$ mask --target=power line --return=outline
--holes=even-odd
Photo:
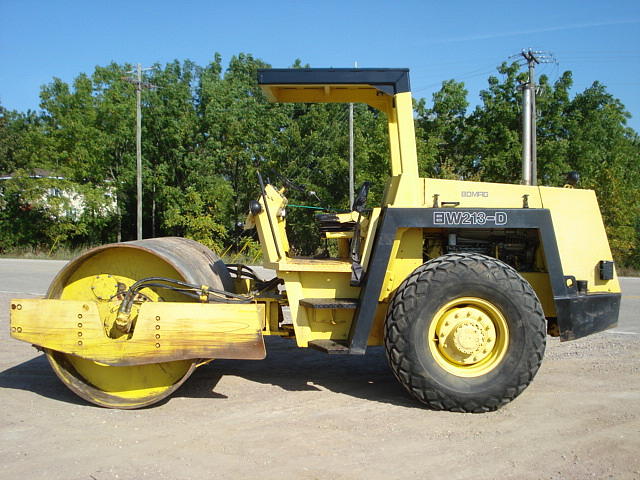
[[[481,76],[489,74],[495,72],[495,67],[490,69],[480,71],[481,69],[476,70],[461,74],[461,75],[452,77],[453,80],[460,81]],[[432,83],[422,87],[414,89],[412,89],[412,92],[415,93],[431,89],[442,85],[442,81]]]

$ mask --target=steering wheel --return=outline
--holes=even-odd
[[[370,182],[365,181],[359,189],[354,201],[352,208],[355,212],[362,213],[364,209],[369,191],[370,186]]]

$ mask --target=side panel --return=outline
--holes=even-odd
[[[555,317],[557,316],[554,297],[549,278],[549,274],[545,272],[519,272],[522,277],[530,284],[536,293],[542,305],[545,317]]]
[[[397,289],[407,276],[422,264],[423,236],[421,229],[411,228],[399,228],[396,233],[392,248],[389,262],[384,276],[383,287],[380,293],[378,300],[388,302],[392,293]]]
[[[381,208],[374,208],[371,214],[369,219],[369,223],[364,241],[362,256],[362,266],[366,269],[372,252],[373,246],[378,228],[379,221],[381,212]]]
[[[540,187],[544,208],[550,210],[560,257],[565,274],[574,276],[578,280],[587,280],[589,292],[620,292],[619,283],[614,271],[613,279],[605,280],[600,279],[599,262],[603,260],[608,261],[613,260],[594,191],[563,188]]]
[[[310,341],[319,339],[346,340],[353,317],[354,310],[340,309],[325,309],[317,310],[305,307],[300,304],[301,299],[314,298],[358,298],[359,288],[350,286],[351,271],[341,272],[315,271],[290,271],[280,270],[277,275],[284,280],[297,343],[301,347],[307,347]]]
[[[578,292],[574,281],[569,278],[572,274],[564,272],[558,247],[557,239],[549,210],[529,208],[480,209],[466,208],[385,208],[382,213],[366,275],[362,287],[359,304],[349,334],[350,354],[364,354],[378,305],[378,301],[383,292],[384,283],[397,239],[399,229],[408,228],[505,229],[534,229],[538,231],[543,245],[549,281],[554,298],[561,338],[567,340],[580,337],[614,326],[617,322],[620,298],[620,293],[613,291],[607,294]]]

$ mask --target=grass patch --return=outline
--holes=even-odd
[[[10,249],[0,250],[0,258],[34,259],[51,260],[69,260],[74,259],[94,246],[79,247],[71,248],[63,246],[52,252],[49,248],[43,247],[17,247]],[[222,252],[216,252],[222,259],[226,263],[253,265],[262,264],[262,253],[258,246],[257,248],[245,248],[238,252],[232,252],[229,250]]]
[[[0,251],[0,258],[40,259],[45,260],[70,260],[80,255],[91,247],[82,247],[72,248],[62,247],[57,249],[53,252],[46,248],[30,247],[16,247],[16,248]]]
[[[243,253],[238,254],[236,253],[229,253],[223,254],[221,258],[225,264],[231,264],[256,265],[262,265],[263,261],[262,256],[262,252],[252,255],[247,255]]]
[[[640,277],[640,270],[632,267],[617,267],[616,265],[616,269],[618,276],[631,277]]]
[[[77,257],[92,247],[79,247],[73,248],[61,247],[52,252],[48,248],[26,247],[17,247],[9,250],[0,250],[0,258],[13,258],[32,259],[55,260],[70,260]],[[227,250],[219,254],[225,263],[229,264],[262,265],[262,253],[257,243],[249,248],[242,248],[238,253]],[[640,277],[640,269],[616,265],[616,271],[619,277]]]

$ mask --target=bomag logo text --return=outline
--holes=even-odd
[[[483,191],[462,191],[461,194],[462,197],[485,197],[485,198],[489,196],[489,192]]]

